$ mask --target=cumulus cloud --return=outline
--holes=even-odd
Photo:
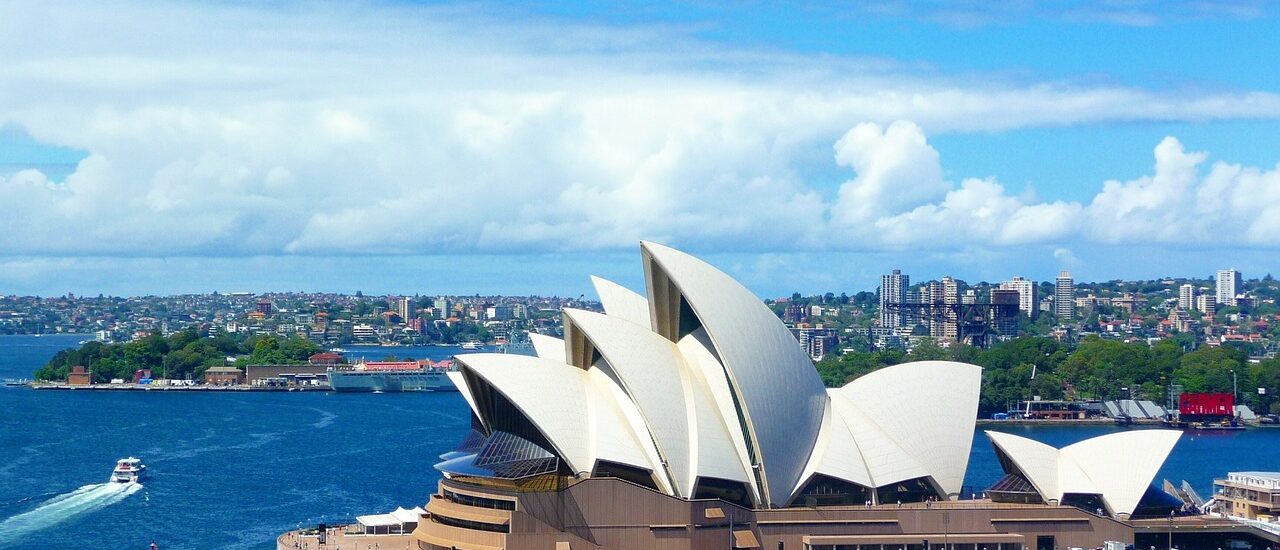
[[[1113,86],[1089,87],[920,74],[890,61],[731,50],[698,41],[681,29],[604,27],[533,21],[519,24],[460,8],[272,4],[262,6],[31,3],[8,8],[0,26],[0,123],[17,123],[42,142],[89,151],[74,173],[58,183],[32,170],[1,179],[0,255],[207,255],[476,253],[624,248],[644,237],[695,248],[736,251],[927,248],[963,241],[998,245],[1055,242],[1084,235],[1099,242],[1183,238],[1173,227],[1186,223],[1201,240],[1223,222],[1241,242],[1269,244],[1276,238],[1276,171],[1220,164],[1200,178],[1204,156],[1161,143],[1153,177],[1109,184],[1090,204],[1041,201],[1027,194],[1010,194],[997,179],[948,180],[927,134],[1138,120],[1165,121],[1280,117],[1280,96],[1268,92],[1174,93]],[[805,163],[834,145],[834,165],[848,170],[850,179],[833,190],[804,180]]]
[[[890,128],[910,135],[910,139],[887,140],[875,125],[861,125],[850,132],[870,139],[842,139],[837,146],[836,159],[870,156],[879,159],[854,165],[858,175],[840,187],[840,199],[832,206],[832,227],[870,248],[925,248],[977,243],[988,245],[1049,244],[1078,240],[1106,244],[1145,243],[1280,246],[1280,221],[1280,164],[1270,170],[1216,162],[1205,175],[1200,171],[1209,153],[1187,151],[1175,137],[1167,137],[1155,146],[1153,174],[1126,181],[1109,180],[1089,202],[1037,201],[1033,193],[1013,196],[995,179],[964,179],[958,185],[943,179],[938,156],[916,125],[895,122]],[[903,178],[882,177],[881,166],[910,165]],[[918,204],[924,197],[942,192],[942,199]],[[1069,249],[1061,248],[1063,262],[1073,262]]]
[[[884,212],[896,212],[930,202],[946,193],[949,187],[944,181],[937,151],[927,144],[923,130],[912,122],[897,121],[883,129],[876,123],[860,123],[844,135],[835,145],[835,159],[837,164],[852,168],[858,176],[840,187],[838,201],[834,210],[835,222],[847,225],[863,224]]]
[[[869,247],[942,246],[976,242],[996,245],[1019,244],[1052,241],[1067,236],[1079,222],[1081,205],[1061,202],[1047,203],[1032,202],[1034,198],[1011,196],[996,179],[965,179],[958,186],[945,180],[938,152],[929,144],[922,129],[911,122],[897,121],[885,128],[869,122],[856,126],[836,143],[836,163],[853,168],[857,177],[840,185],[837,200],[831,210],[832,228]]]
[[[1088,234],[1098,241],[1111,243],[1130,241],[1139,236],[1149,241],[1171,243],[1204,243],[1262,245],[1280,245],[1276,219],[1280,212],[1280,164],[1270,170],[1216,162],[1205,176],[1200,174],[1200,168],[1209,156],[1203,152],[1187,152],[1177,138],[1167,137],[1155,149],[1154,174],[1129,181],[1108,181],[1087,207]]]

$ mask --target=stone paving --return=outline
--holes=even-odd
[[[283,534],[277,539],[277,550],[406,550],[415,548],[412,534],[369,535],[347,532],[346,527],[331,527],[327,531],[325,544],[320,544],[318,535],[314,534],[300,535],[298,531],[290,531]]]

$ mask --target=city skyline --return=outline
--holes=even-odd
[[[1280,243],[1279,80],[1264,60],[1280,57],[1272,32],[1280,13],[1267,3],[1026,5],[998,11],[945,1],[857,8],[830,6],[617,5],[612,7],[381,2],[355,6],[122,3],[112,8],[72,3],[17,3],[6,10],[0,49],[17,61],[0,79],[0,200],[10,208],[0,226],[0,292],[23,294],[165,294],[223,289],[401,292],[423,287],[443,292],[586,293],[586,266],[636,289],[629,249],[643,238],[697,252],[763,295],[870,287],[891,268],[1000,281],[1016,272],[1041,281],[1066,268],[1083,281],[1194,275],[1225,265],[1260,275]]]
[[[1176,275],[1146,279],[1128,279],[1076,280],[1069,270],[1060,270],[1055,276],[1038,279],[1017,274],[994,278],[972,280],[946,273],[916,277],[911,283],[913,275],[900,268],[894,268],[888,273],[882,273],[870,285],[860,287],[816,289],[808,291],[794,290],[760,295],[765,301],[784,300],[797,293],[805,297],[821,296],[830,293],[853,295],[866,292],[876,295],[876,302],[883,306],[889,299],[882,295],[881,288],[890,283],[899,302],[933,299],[958,302],[969,296],[960,296],[955,285],[962,282],[969,293],[975,287],[984,287],[988,290],[1011,290],[1019,292],[1019,310],[1022,315],[1038,313],[1042,302],[1055,299],[1053,292],[1042,295],[1040,285],[1056,286],[1057,279],[1065,275],[1071,282],[1072,292],[1079,292],[1079,287],[1095,285],[1156,283],[1169,285],[1168,293],[1184,302],[1188,295],[1191,299],[1189,309],[1196,309],[1194,303],[1207,297],[1216,302],[1223,273],[1234,273],[1236,278],[1230,288],[1239,289],[1247,281],[1261,281],[1273,275],[1269,272],[1251,277],[1233,268],[1218,269],[1206,276]],[[315,290],[300,288],[223,288],[201,289],[186,292],[117,294],[68,291],[56,294],[27,294],[15,292],[0,292],[0,296],[50,298],[77,297],[133,298],[224,295],[235,296],[285,296],[298,295],[364,297],[369,299],[448,298],[538,297],[571,299],[584,298],[589,300],[594,290],[588,277],[588,290],[584,292],[506,292],[452,291],[435,288],[399,289],[367,291],[361,288],[349,290]],[[620,286],[636,292],[644,292],[643,282],[634,288],[624,282]],[[902,316],[886,313],[882,321]],[[1203,282],[1198,286],[1187,281]],[[888,325],[897,326],[891,320]]]

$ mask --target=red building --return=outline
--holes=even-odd
[[[1234,417],[1234,396],[1229,393],[1182,393],[1179,398],[1179,415],[1182,420],[1197,421],[1205,421],[1229,419]]]
[[[90,371],[84,366],[78,365],[72,367],[71,371],[69,372],[67,381],[68,385],[92,385],[92,379]]]
[[[343,355],[333,352],[319,352],[309,357],[309,363],[313,365],[335,365],[343,363],[344,361]]]

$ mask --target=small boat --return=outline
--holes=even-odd
[[[140,481],[146,471],[146,467],[139,458],[129,457],[118,460],[117,464],[113,470],[110,481],[114,483],[135,483]]]
[[[8,387],[17,387],[24,386],[28,385],[30,381],[26,379],[4,379],[4,385]]]
[[[466,350],[478,350],[482,348],[482,343],[475,341],[469,341],[461,344],[461,349]]]

